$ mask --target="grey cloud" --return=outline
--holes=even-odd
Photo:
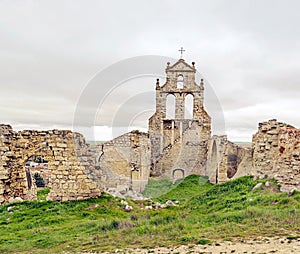
[[[180,1],[75,1],[57,1],[0,1],[0,113],[2,121],[26,128],[30,126],[44,128],[59,125],[63,127],[72,126],[74,114],[78,125],[87,126],[96,119],[95,113],[99,107],[99,100],[124,73],[128,69],[122,69],[119,74],[111,73],[111,79],[95,84],[98,91],[85,95],[86,86],[96,73],[121,60],[141,55],[152,55],[178,57],[178,47],[183,46],[187,49],[185,56],[188,62],[195,61],[198,70],[206,80],[206,101],[207,111],[214,116],[214,130],[222,125],[222,108],[225,114],[227,133],[236,139],[251,135],[257,127],[257,123],[267,117],[277,117],[290,122],[299,128],[300,124],[296,109],[300,107],[299,93],[300,37],[298,26],[300,19],[298,12],[300,5],[297,0],[250,0]],[[144,81],[143,86],[147,86],[150,96],[138,95],[146,90],[140,89],[134,97],[129,97],[120,109],[119,104],[128,94],[114,93],[103,106],[105,113],[100,120],[101,124],[110,125],[112,121],[118,125],[124,125],[140,111],[153,109],[153,92],[155,80],[153,75],[153,82]],[[151,63],[157,64],[155,74],[164,75],[165,61]],[[147,125],[147,114],[135,120],[142,127]],[[111,112],[116,113],[116,118],[112,119]],[[218,107],[217,99],[223,108]],[[140,68],[133,64],[131,68]]]

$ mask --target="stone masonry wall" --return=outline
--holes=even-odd
[[[253,174],[261,178],[266,177],[277,179],[282,186],[282,191],[289,191],[293,189],[300,189],[300,130],[290,125],[284,123],[280,123],[275,120],[271,120],[259,124],[258,132],[254,135],[252,144],[253,148],[253,162],[254,170]]]
[[[93,161],[84,152],[88,150],[82,135],[67,131],[61,130],[41,131],[27,130],[18,132],[14,132],[9,125],[0,125],[0,203],[5,203],[20,200],[32,200],[36,199],[36,191],[32,177],[30,173],[25,171],[25,164],[29,158],[34,155],[43,157],[48,163],[48,167],[51,172],[51,176],[49,184],[50,192],[47,199],[57,201],[64,201],[84,199],[101,195],[101,191],[87,176],[85,172]]]
[[[108,190],[111,189],[116,189],[119,191],[124,191],[133,190],[139,192],[143,191],[148,181],[150,165],[150,141],[147,133],[144,133],[136,131],[132,131],[116,138],[101,145],[97,146],[94,157],[96,158],[95,168],[88,173],[89,177],[99,186],[102,186]]]

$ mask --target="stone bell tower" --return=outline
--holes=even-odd
[[[166,83],[161,85],[157,78],[156,87],[156,111],[153,116],[149,119],[149,135],[151,143],[151,174],[158,175],[174,179],[181,178],[191,174],[202,174],[206,162],[208,141],[211,134],[211,119],[205,110],[203,105],[204,97],[204,84],[202,79],[200,85],[196,84],[195,77],[196,71],[194,61],[191,66],[181,58],[174,64],[167,63],[166,72]],[[187,109],[189,103],[190,110]]]

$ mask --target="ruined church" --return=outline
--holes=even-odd
[[[192,174],[207,176],[211,183],[220,183],[246,175],[274,178],[281,184],[283,192],[295,189],[300,190],[300,130],[292,126],[272,120],[260,124],[257,133],[253,136],[252,147],[242,147],[229,141],[226,136],[211,136],[211,118],[204,108],[204,93],[205,85],[202,79],[198,85],[195,79],[196,70],[195,63],[188,64],[181,58],[175,64],[167,63],[166,70],[166,82],[161,85],[158,78],[155,85],[156,95],[156,110],[149,120],[149,128],[148,133],[133,131],[122,135],[110,141],[97,145],[88,144],[82,135],[71,131],[55,130],[45,131],[27,130],[16,132],[8,125],[0,124],[0,204],[18,201],[36,199],[36,187],[31,170],[26,166],[29,159],[33,157],[40,157],[47,161],[47,181],[49,189],[48,200],[59,201],[77,200],[100,196],[103,191],[124,194],[129,191],[140,192],[144,190],[149,178],[161,177],[168,178],[174,181]]]
[[[156,111],[153,116],[149,119],[149,135],[151,147],[151,165],[150,170],[153,175],[176,179],[184,177],[191,174],[204,174],[208,151],[208,143],[211,133],[211,119],[204,107],[204,85],[202,79],[200,84],[196,84],[195,77],[196,71],[194,62],[190,65],[186,63],[183,59],[179,59],[175,64],[171,65],[168,63],[166,69],[166,83],[161,85],[158,79],[156,85]],[[188,106],[187,102],[189,98],[192,103],[190,113],[187,108]],[[166,106],[172,107],[169,113]],[[173,100],[173,104],[169,103]]]

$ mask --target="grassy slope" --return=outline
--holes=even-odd
[[[254,237],[260,235],[270,236],[295,234],[300,236],[300,193],[298,192],[291,196],[285,193],[278,193],[268,190],[262,190],[250,191],[258,183],[248,176],[219,185],[212,185],[204,178],[197,176],[189,176],[174,186],[164,180],[158,181],[151,181],[145,192],[151,196],[155,196],[154,200],[164,202],[169,199],[181,201],[178,207],[170,207],[165,209],[148,211],[140,208],[149,204],[149,201],[129,202],[134,208],[134,212],[126,213],[119,200],[105,194],[101,198],[67,203],[41,202],[25,202],[0,206],[0,252],[25,252],[44,253],[50,249],[52,253],[64,251],[105,250],[129,247],[148,247],[173,245],[187,243],[204,243],[208,240],[217,241],[239,237]],[[7,207],[12,207],[13,215],[8,212]],[[164,190],[165,194],[158,196],[159,190]]]

